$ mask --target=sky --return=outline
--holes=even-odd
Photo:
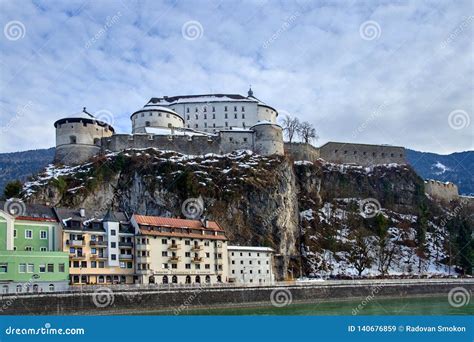
[[[0,87],[0,153],[52,147],[55,143],[54,121],[69,116],[87,107],[88,111],[104,117],[121,133],[131,133],[130,114],[142,107],[152,97],[215,93],[246,94],[250,84],[255,96],[278,110],[281,118],[290,115],[313,124],[319,136],[316,146],[332,141],[398,145],[418,150],[444,154],[474,149],[474,105],[473,40],[474,10],[472,1],[277,1],[271,0],[237,1],[224,0],[218,1],[36,1],[0,0]]]

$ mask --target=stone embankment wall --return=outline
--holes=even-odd
[[[292,302],[301,301],[313,302],[330,299],[365,298],[369,296],[397,296],[395,297],[426,295],[446,295],[447,304],[449,291],[457,287],[462,287],[469,292],[474,291],[474,281],[466,280],[439,280],[435,281],[421,280],[412,281],[406,280],[398,281],[355,281],[325,282],[314,284],[256,287],[226,287],[182,289],[138,290],[134,289],[126,290],[113,290],[97,292],[85,292],[29,295],[6,295],[0,301],[0,314],[7,315],[57,315],[80,314],[105,314],[134,312],[143,313],[147,311],[170,310],[175,314],[184,313],[186,308],[196,306],[224,306],[256,304],[267,306],[272,305],[272,300],[278,303],[291,298]]]

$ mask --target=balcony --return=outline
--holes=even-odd
[[[180,249],[180,246],[176,244],[172,244],[167,248],[170,250],[176,250]]]
[[[100,241],[92,240],[94,241],[90,241],[90,246],[98,246],[107,247],[107,241],[104,240]]]
[[[196,244],[192,246],[191,250],[194,251],[199,251],[203,249],[202,245],[196,245]]]
[[[178,256],[173,256],[169,258],[169,262],[174,263],[176,263],[180,261],[180,257]]]
[[[74,247],[75,246],[84,246],[85,243],[84,240],[66,240],[66,245]]]
[[[85,257],[85,254],[82,254],[70,253],[69,255],[70,259],[85,259],[86,255]]]
[[[131,260],[133,259],[133,255],[124,254],[120,254],[119,257],[119,259],[126,260]]]
[[[108,257],[104,255],[92,254],[90,256],[91,261],[92,260],[106,260],[107,258]]]
[[[203,259],[202,257],[194,257],[193,259],[192,257],[192,262],[195,263],[200,263],[204,260]]]
[[[150,250],[150,245],[146,244],[137,244],[135,247],[136,250],[139,251],[145,251]]]
[[[133,242],[119,242],[119,247],[128,248],[132,248],[133,246]]]
[[[149,256],[140,256],[140,255],[136,257],[136,262],[139,263],[149,263],[151,259],[151,257]]]

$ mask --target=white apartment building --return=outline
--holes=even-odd
[[[273,266],[274,268],[273,257],[274,252],[272,248],[264,247],[236,246],[227,246],[229,266],[229,282],[233,282],[241,284],[251,284],[255,285],[262,284],[272,284],[274,281],[274,275]]]
[[[201,220],[192,220],[140,215],[133,215],[131,221],[135,229],[136,275],[139,283],[148,284],[152,283],[161,284],[173,283],[178,284],[209,283],[228,282],[227,240],[224,230],[215,221]]]
[[[250,88],[247,96],[236,94],[215,94],[195,95],[167,96],[159,98],[153,98],[141,109],[131,115],[132,125],[134,133],[144,133],[144,127],[184,127],[206,132],[213,132],[234,129],[248,129],[259,122],[267,121],[276,125],[278,111],[255,97],[252,90]]]

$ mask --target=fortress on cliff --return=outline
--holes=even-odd
[[[56,121],[54,125],[56,129],[56,148],[55,163],[75,164],[84,162],[94,156],[102,153],[117,152],[134,148],[156,148],[162,150],[170,150],[190,155],[202,155],[210,153],[224,154],[243,149],[252,151],[263,156],[290,154],[296,159],[313,160],[321,158],[329,162],[368,165],[393,163],[406,164],[404,147],[381,145],[371,145],[329,142],[319,148],[304,143],[284,143],[282,127],[277,123],[278,111],[274,108],[255,97],[253,91],[249,89],[247,96],[235,94],[221,94],[189,95],[153,98],[142,108],[131,114],[132,134],[117,134],[109,120],[91,114],[84,108],[82,112]]]

